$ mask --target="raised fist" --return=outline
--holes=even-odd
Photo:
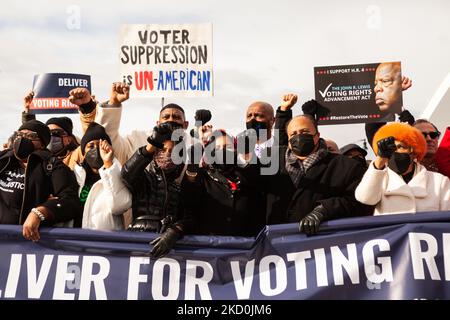
[[[34,93],[35,92],[31,91],[24,97],[24,106],[25,112],[28,112],[30,107],[32,103],[32,101],[34,97]]]
[[[112,148],[109,144],[107,140],[102,140],[101,138],[100,142],[99,147],[100,156],[104,163],[104,165],[107,169],[108,168],[112,165],[114,156],[114,153]]]
[[[111,92],[110,97],[109,104],[111,105],[115,105],[120,104],[125,101],[128,100],[130,92],[130,86],[123,83],[117,82],[112,84]]]
[[[284,95],[282,101],[281,106],[280,106],[282,111],[285,111],[290,109],[296,104],[298,97],[297,95],[293,94],[286,94],[288,95]]]
[[[74,88],[76,89],[72,89],[69,93],[69,101],[73,104],[80,106],[86,104],[90,102],[92,98],[90,93],[88,89],[86,88]]]
[[[403,76],[402,79],[402,91],[404,91],[408,89],[412,86],[412,80],[407,77]]]
[[[386,138],[382,139],[377,142],[378,150],[377,155],[381,157],[382,158],[389,159],[396,150],[395,139],[395,138],[391,136]]]

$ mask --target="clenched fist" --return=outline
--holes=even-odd
[[[288,94],[283,96],[282,102],[280,107],[282,111],[286,111],[291,109],[296,103],[298,98],[298,96],[294,94]]]
[[[86,104],[90,102],[92,98],[90,93],[88,89],[84,88],[75,88],[69,92],[69,101],[73,104],[80,106]]]
[[[32,103],[32,101],[34,97],[34,92],[32,91],[30,91],[24,99],[24,106],[25,112],[29,113],[28,112],[30,107]]]
[[[130,89],[129,85],[124,84],[124,83],[117,82],[112,84],[111,92],[110,97],[109,104],[111,105],[115,105],[120,104],[125,101],[129,99]]]

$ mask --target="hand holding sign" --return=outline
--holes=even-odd
[[[92,98],[90,93],[88,89],[86,88],[75,88],[69,92],[69,101],[73,104],[80,106],[86,104],[90,102]]]
[[[30,106],[31,106],[34,95],[34,92],[32,91],[30,91],[24,99],[24,108],[26,113],[30,112],[29,111]]]
[[[291,109],[296,103],[298,98],[298,96],[294,94],[286,94],[288,95],[284,95],[283,98],[280,108],[282,111],[286,111]]]
[[[116,105],[120,104],[125,101],[128,100],[130,92],[130,86],[126,84],[118,82],[114,83],[113,82],[109,103],[111,105]]]

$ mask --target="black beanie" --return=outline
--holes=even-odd
[[[57,125],[67,132],[68,135],[72,135],[73,125],[72,121],[70,118],[66,117],[55,117],[47,120],[46,125],[48,125],[52,124]]]
[[[41,121],[35,120],[31,120],[26,122],[19,128],[19,131],[24,129],[36,132],[43,143],[45,147],[49,144],[51,137],[49,128],[43,123]]]
[[[81,140],[81,149],[83,156],[85,152],[85,147],[90,141],[95,140],[100,140],[98,139],[106,140],[111,145],[112,143],[110,138],[107,134],[103,126],[95,122],[90,123],[90,124]]]

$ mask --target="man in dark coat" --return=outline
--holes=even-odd
[[[47,126],[38,120],[31,120],[21,126],[10,149],[5,150],[0,153],[0,224],[23,224],[23,234],[25,238],[35,241],[39,240],[39,233],[38,229],[40,225],[50,226],[56,223],[70,221],[82,214],[77,195],[78,186],[73,172],[58,159],[52,155],[46,147],[50,140],[50,132]]]
[[[322,221],[346,217],[368,215],[372,214],[372,208],[359,203],[355,198],[354,192],[364,173],[363,168],[356,162],[344,156],[328,152],[325,142],[321,139],[315,119],[308,115],[294,117],[287,127],[288,147],[280,145],[279,154],[279,169],[278,174],[265,177],[269,180],[265,184],[268,189],[268,224],[299,222],[300,231],[310,234],[316,233]]]
[[[182,127],[172,122],[165,122],[156,126],[148,139],[148,144],[138,149],[124,165],[121,172],[122,180],[132,194],[132,209],[133,221],[128,228],[129,231],[157,232],[162,234],[151,244],[155,245],[150,253],[156,258],[166,255],[190,227],[190,218],[184,214],[183,205],[181,201],[181,184],[184,167],[183,163],[179,164],[173,163],[172,152],[176,145],[171,139],[173,131]]]

